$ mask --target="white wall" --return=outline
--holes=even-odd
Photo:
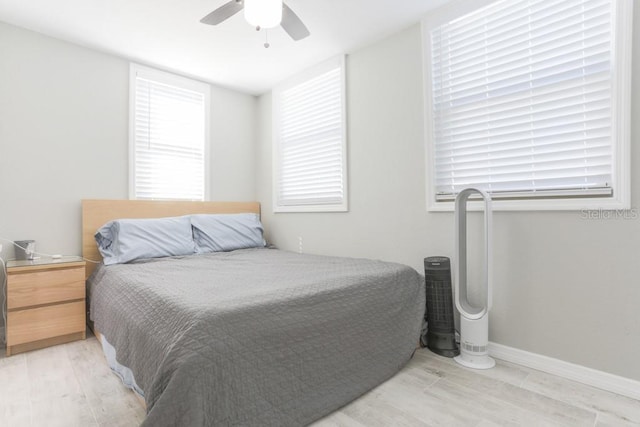
[[[47,253],[81,254],[81,231],[80,200],[86,198],[128,198],[128,110],[129,62],[124,59],[104,54],[5,24],[0,22],[0,236],[12,240],[35,239],[38,250]],[[254,150],[256,110],[257,102],[255,97],[212,86],[211,141],[211,200],[255,200]],[[14,256],[13,248],[5,242],[1,256],[6,259]]]
[[[258,198],[263,204],[263,217],[270,241],[283,249],[298,250],[298,235],[303,237],[305,252],[374,258],[405,263],[421,271],[423,257],[435,255],[453,256],[453,219],[451,213],[427,213],[425,207],[425,162],[421,29],[416,26],[348,56],[347,73],[350,212],[316,214],[272,213],[271,185],[271,97],[268,93],[259,100],[260,139],[258,150]],[[640,219],[583,220],[580,212],[497,212],[494,217],[495,235],[495,268],[494,305],[490,320],[490,339],[495,342],[640,380],[640,285]],[[640,6],[635,11],[632,118],[640,115],[640,25]],[[640,139],[640,122],[634,119],[632,134],[632,206],[640,208],[640,148],[635,142]],[[480,214],[473,214],[472,224],[479,226]]]
[[[432,255],[452,255],[452,214],[425,212],[425,158],[421,36],[417,26],[352,54],[347,59],[350,212],[321,214],[273,214],[271,200],[271,96],[260,97],[257,113],[255,98],[212,87],[212,199],[261,200],[269,239],[284,249],[297,249],[299,236],[303,236],[305,252],[376,258],[405,263],[421,271],[423,258]],[[84,198],[127,198],[128,61],[96,52],[0,23],[0,236],[12,239],[34,238],[42,252],[74,254],[80,253],[80,200]],[[637,314],[640,300],[640,261],[640,220],[582,220],[579,212],[498,212],[495,216],[496,240],[496,267],[494,309],[491,314],[491,337],[492,341],[640,380],[640,318]],[[632,206],[639,207],[640,148],[632,144]],[[640,78],[633,78],[633,118],[640,115]],[[640,43],[635,43],[633,75],[640,76]],[[640,7],[634,11],[634,40],[640,40]],[[640,139],[640,120],[633,121],[632,141]],[[13,252],[6,244],[1,256],[11,259]],[[252,124],[259,123],[257,136]],[[254,152],[254,138],[260,142]]]

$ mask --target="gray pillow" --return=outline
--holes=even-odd
[[[195,251],[191,223],[188,216],[176,217],[145,219],[122,219],[111,221],[100,228],[94,236],[105,265],[124,263],[139,259],[184,255],[192,255]]]
[[[248,213],[240,214],[199,214],[190,216],[195,244],[197,253],[202,253],[228,251],[245,248],[264,247],[263,230],[258,214]]]

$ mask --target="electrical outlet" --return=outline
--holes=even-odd
[[[298,236],[298,249],[299,253],[303,253],[303,240],[302,236]]]
[[[0,242],[0,254],[2,252],[3,246]]]

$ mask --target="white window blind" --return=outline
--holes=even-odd
[[[347,209],[346,190],[346,154],[344,98],[344,84],[343,59],[329,62],[297,78],[291,83],[274,90],[274,134],[276,166],[275,187],[275,211],[335,211]]]
[[[611,195],[614,170],[612,103],[613,93],[613,0],[510,0],[498,2],[435,28],[430,32],[431,46],[432,110],[434,122],[435,187],[436,199],[449,199],[464,187],[475,186],[490,191],[494,197],[541,197]]]
[[[207,115],[209,98],[208,85],[142,67],[136,66],[131,68],[134,89],[132,134],[133,198],[140,199],[170,199],[205,200],[206,194],[208,122]]]

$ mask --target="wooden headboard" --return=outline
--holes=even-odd
[[[203,202],[181,201],[153,201],[131,200],[82,200],[82,254],[84,258],[100,262],[102,258],[98,250],[94,237],[95,232],[103,225],[110,220],[128,218],[153,218],[179,216],[191,214],[240,213],[255,213],[260,214],[260,204],[256,202]],[[86,277],[89,277],[96,265],[95,263],[87,262],[86,269]]]

